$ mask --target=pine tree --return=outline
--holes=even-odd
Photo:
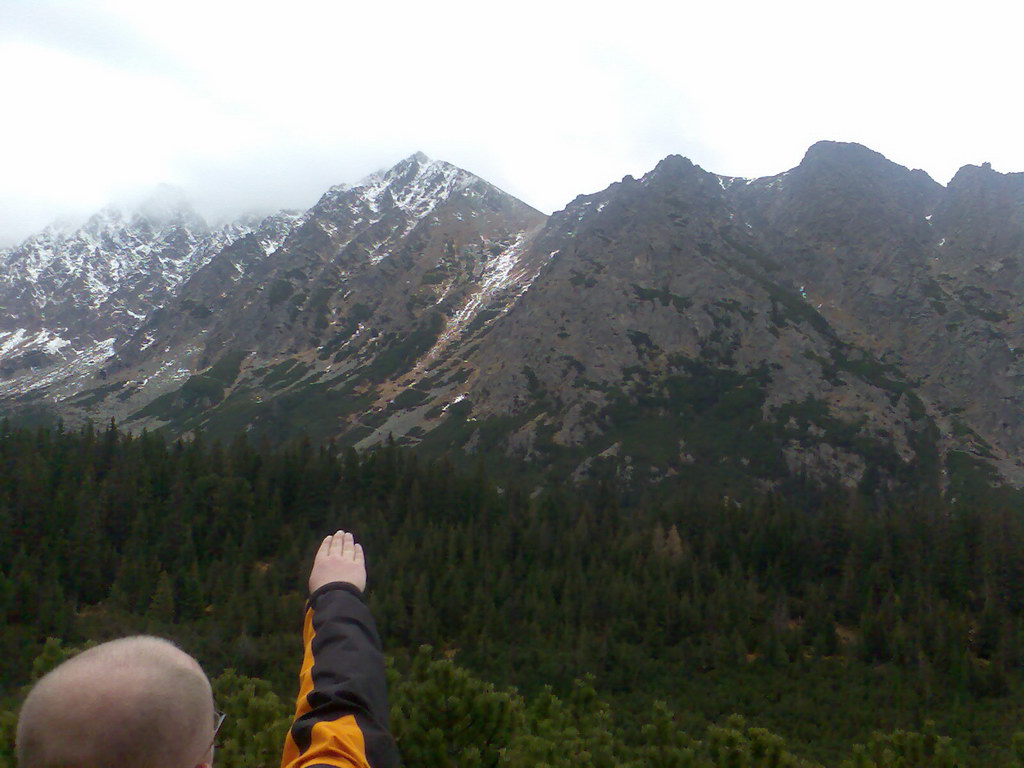
[[[151,622],[157,627],[163,627],[170,626],[174,621],[176,612],[175,601],[171,579],[166,571],[161,571],[157,580],[157,584],[150,603],[147,615]]]

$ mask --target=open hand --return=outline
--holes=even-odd
[[[361,591],[365,590],[367,578],[363,550],[360,544],[356,544],[352,533],[339,530],[335,534],[325,537],[316,554],[309,578],[309,587],[310,593],[327,584],[335,582],[343,582],[351,584]]]

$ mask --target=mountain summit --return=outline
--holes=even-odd
[[[41,233],[2,258],[0,293],[9,311],[0,334],[0,375],[6,376],[6,410],[58,414],[68,420],[115,417],[127,427],[230,436],[242,430],[276,440],[302,435],[363,447],[388,439],[523,466],[558,480],[614,473],[628,483],[678,481],[773,487],[799,476],[861,488],[948,486],[965,472],[1024,485],[1024,402],[1020,393],[1024,323],[1019,300],[1024,222],[1021,176],[968,166],[946,188],[857,144],[818,142],[796,168],[762,180],[722,177],[673,155],[640,179],[628,177],[547,217],[467,171],[418,153],[355,184],[331,187],[311,209],[213,230],[178,206],[158,224],[137,214],[100,216],[92,230]]]
[[[76,361],[87,357],[94,362],[110,351],[114,338],[135,328],[147,314],[164,303],[183,282],[224,247],[249,230],[249,226],[212,227],[197,214],[178,189],[164,187],[132,209],[110,205],[77,227],[53,225],[16,247],[0,253],[0,343],[0,374],[8,377],[23,371],[42,371],[60,363]]]

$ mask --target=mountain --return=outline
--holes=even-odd
[[[273,249],[284,233],[276,231],[275,224],[288,216],[276,216],[263,223],[252,216],[214,228],[193,210],[181,191],[164,185],[132,211],[110,205],[80,226],[52,225],[13,249],[0,252],[0,374],[5,378],[21,375],[21,382],[11,387],[38,386],[37,375],[62,364],[88,368],[109,355],[116,338],[135,329],[150,311],[166,302],[179,286],[219,252],[242,236],[257,232],[263,246]]]
[[[501,392],[496,413],[513,409],[529,415],[516,434],[525,451],[554,461],[585,450],[576,474],[602,462],[631,469],[644,481],[676,474],[729,477],[754,471],[769,483],[796,472],[856,484],[883,462],[889,475],[901,475],[931,450],[924,435],[932,424],[914,395],[903,396],[904,383],[828,321],[806,288],[793,243],[780,241],[782,224],[743,217],[741,204],[775,206],[807,169],[803,165],[783,178],[746,184],[707,173],[683,158],[670,157],[640,180],[628,178],[597,195],[578,199],[550,221],[543,250],[558,244],[557,257],[508,319],[493,330],[494,343],[479,356],[480,389]]]
[[[103,223],[119,235],[108,249],[50,248],[78,270],[56,309],[56,278],[36,295],[27,276],[57,233],[43,233],[4,257],[0,293],[17,311],[0,321],[0,375],[7,377],[6,411],[58,414],[70,421],[116,417],[125,427],[229,436],[242,431],[274,441],[303,435],[364,447],[392,437],[430,452],[452,451],[496,463],[517,462],[554,480],[615,474],[629,483],[678,481],[772,487],[794,477],[872,488],[941,486],[966,473],[1023,485],[1021,261],[1024,257],[1024,176],[967,166],[945,187],[860,145],[821,141],[790,171],[760,180],[718,176],[674,155],[640,179],[628,177],[547,217],[472,174],[419,153],[354,185],[331,187],[311,210],[205,230],[181,204],[159,226],[142,214]],[[30,364],[7,340],[32,338],[42,329],[65,340],[73,327],[86,342]],[[74,232],[59,242],[83,242]]]

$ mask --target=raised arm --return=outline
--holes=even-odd
[[[394,768],[399,765],[398,750],[388,730],[388,709],[381,642],[372,616],[361,597],[366,583],[365,562],[361,546],[356,544],[351,533],[340,531],[324,539],[316,554],[309,581],[310,595],[306,610],[303,633],[305,649],[299,679],[300,685],[294,722],[286,738],[281,768],[311,768],[316,765],[337,768]]]

